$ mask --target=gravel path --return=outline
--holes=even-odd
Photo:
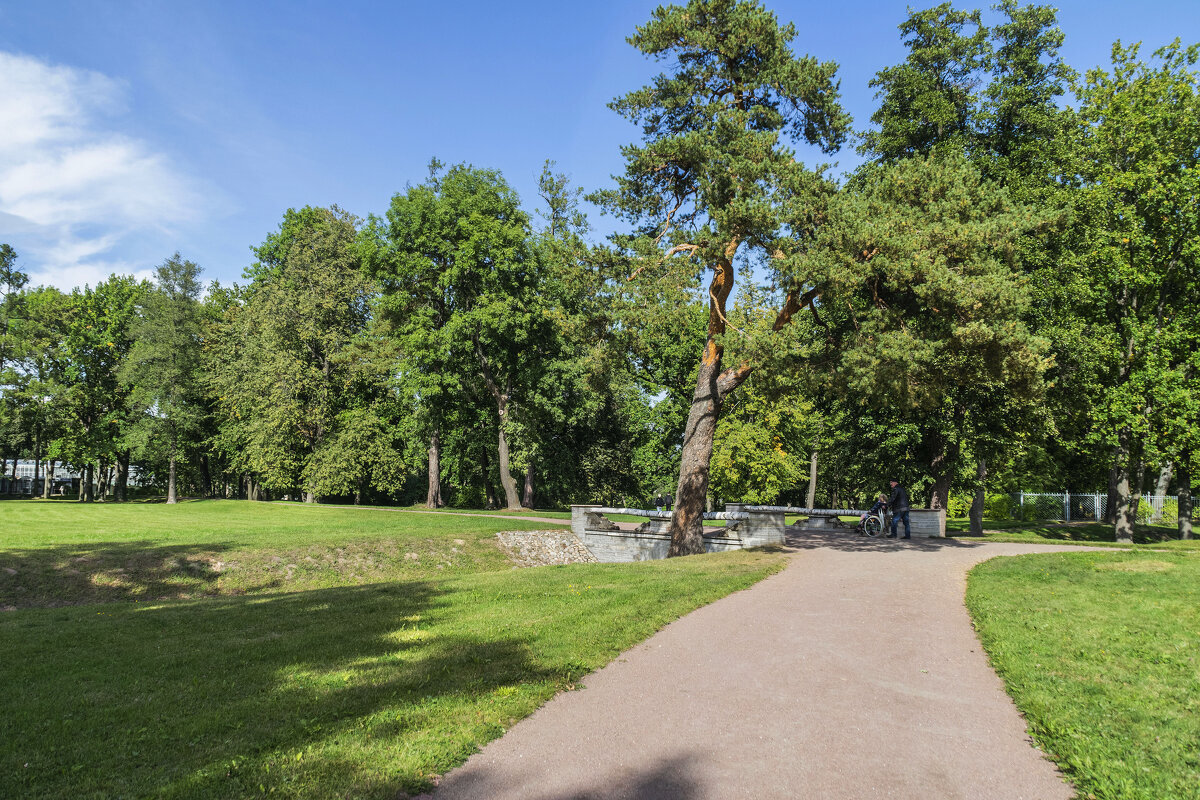
[[[838,532],[794,535],[790,543],[796,554],[782,573],[680,619],[586,679],[584,690],[562,694],[445,777],[433,800],[727,800],[731,798],[934,798],[1068,800],[1073,790],[1028,739],[1022,719],[986,661],[963,603],[966,570],[991,556],[1080,548],[938,540],[869,539]]]

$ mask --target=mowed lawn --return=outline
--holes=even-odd
[[[975,567],[970,576],[967,603],[988,655],[1026,719],[1036,740],[1074,782],[1083,798],[1158,800],[1200,797],[1200,556],[1190,553],[1114,552],[1110,553],[1061,553],[994,559]]]
[[[43,600],[57,581],[74,605],[17,608],[0,614],[0,683],[5,693],[0,717],[0,795],[25,798],[209,797],[392,798],[429,788],[433,780],[560,690],[576,688],[581,677],[684,613],[751,584],[783,566],[777,553],[743,552],[634,564],[512,569],[493,542],[495,530],[531,527],[538,523],[230,502],[109,506],[19,502],[0,504],[0,574],[37,575]],[[160,563],[161,581],[139,583],[139,550],[170,558],[229,558],[230,567],[212,575],[182,576]],[[122,602],[88,603],[82,583],[109,579],[87,563],[126,559],[129,581],[99,594]],[[326,564],[305,577],[295,555],[337,553],[340,549],[360,560],[353,569]],[[256,564],[248,581],[230,579],[242,562]],[[11,609],[23,593],[0,600]],[[271,553],[284,553],[282,573]]]
[[[982,537],[972,536],[969,532],[970,521],[964,518],[947,519],[947,536],[980,541],[1025,543],[1081,544],[1095,546],[1127,548],[1131,545],[1116,543],[1113,525],[1100,523],[1073,523],[1002,521],[984,520],[984,533]],[[1186,550],[1200,551],[1200,539],[1179,540],[1176,525],[1139,525],[1135,526],[1134,547],[1146,546],[1153,549]]]
[[[344,508],[236,501],[191,501],[172,506],[161,504],[80,504],[72,502],[0,501],[0,607],[34,607],[114,600],[146,600],[283,591],[353,585],[379,581],[501,569],[509,566],[494,537],[497,531],[563,527],[555,524],[525,520],[407,513],[385,508]]]

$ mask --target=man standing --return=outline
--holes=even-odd
[[[893,478],[889,480],[892,491],[888,504],[892,512],[891,531],[887,538],[896,538],[898,523],[903,520],[905,534],[902,539],[911,539],[910,530],[909,513],[910,507],[908,495],[906,489],[900,485],[898,479]]]

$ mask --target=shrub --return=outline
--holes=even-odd
[[[948,499],[947,516],[956,518],[967,517],[972,503],[972,497],[968,495],[956,495],[952,494]]]
[[[1010,495],[1003,493],[990,493],[985,496],[985,518],[992,520],[1007,520],[1012,518],[1013,502]]]

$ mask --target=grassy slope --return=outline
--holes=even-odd
[[[1041,746],[1064,768],[1084,797],[1144,799],[1200,797],[1200,558],[1190,554],[1144,553],[1076,553],[1039,555],[990,560],[972,570],[966,599],[986,650]]]
[[[0,503],[0,607],[26,607],[123,600],[145,600],[297,590],[506,568],[507,562],[495,542],[496,531],[559,527],[535,521],[408,514],[385,510],[219,501],[186,502],[175,506],[143,504],[117,505],[23,501]]]
[[[391,542],[418,559],[402,558],[369,575],[332,567],[313,578],[255,586],[261,595],[179,600],[170,574],[158,585],[124,587],[119,603],[19,610],[0,615],[0,685],[7,689],[0,724],[0,793],[26,798],[237,797],[265,792],[293,798],[386,797],[419,790],[553,695],[677,616],[759,580],[783,564],[777,555],[746,552],[637,564],[510,569],[491,543],[493,530],[546,525],[242,503],[193,503],[181,507],[0,503],[0,564],[18,564],[18,580],[29,582],[31,564],[50,565],[50,582],[73,591],[102,575],[59,563],[77,552],[89,559],[136,558],[138,552],[237,555],[268,570],[275,553],[320,548],[374,558]]]

